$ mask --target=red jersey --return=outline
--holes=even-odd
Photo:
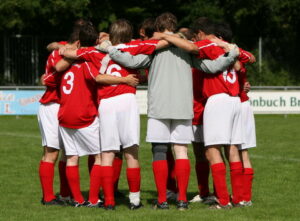
[[[59,124],[64,127],[76,129],[86,127],[93,123],[95,118],[98,114],[97,95],[97,84],[95,78],[98,74],[98,72],[90,62],[76,61],[78,62],[73,63],[69,69],[62,73],[60,89],[61,96],[60,107],[58,115]]]
[[[193,101],[193,105],[194,117],[192,121],[193,125],[202,125],[203,123],[203,116],[204,108],[206,100],[204,99],[202,94],[203,84],[203,75],[200,70],[194,68],[192,69],[193,79],[193,97],[194,97]]]
[[[246,81],[247,83],[247,71],[245,65],[245,63],[247,63],[250,61],[251,53],[248,52],[240,48],[240,54],[238,58],[238,59],[241,63],[241,69],[238,73],[238,77],[240,86],[240,91],[239,95],[242,103],[246,101],[250,99],[249,98],[247,94],[244,90],[243,87],[245,83]]]
[[[46,104],[52,102],[59,103],[59,90],[60,76],[61,75],[56,72],[55,67],[56,63],[63,57],[59,55],[59,54],[58,50],[54,50],[49,56],[47,60],[45,71],[45,74],[43,79],[45,82],[46,86],[46,90],[39,102],[43,104]]]
[[[206,99],[213,95],[221,93],[226,93],[232,96],[237,96],[239,93],[239,85],[236,73],[233,68],[229,68],[229,69],[219,73],[215,74],[209,74],[202,72],[204,77],[203,82],[203,97]],[[224,54],[224,50],[211,41],[206,39],[206,40],[199,41],[195,43],[199,49],[199,53],[197,57],[201,59],[208,59],[213,60]]]
[[[91,47],[89,48],[84,48],[77,50],[77,54],[78,58],[87,61],[91,61],[99,72],[101,74],[107,74],[119,77],[125,77],[131,74],[138,74],[137,70],[126,68],[120,65],[112,60],[111,59],[108,54],[104,54],[98,51],[95,48]],[[128,43],[115,46],[122,51],[127,52],[133,55],[142,54],[151,54],[155,51],[157,41],[148,41],[146,42],[135,41]],[[123,94],[128,93],[136,93],[136,88],[126,84],[118,84],[116,85],[99,85],[98,89],[98,93],[99,99],[103,99]]]

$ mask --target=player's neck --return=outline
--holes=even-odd
[[[210,40],[216,38],[216,36],[212,34],[208,34],[210,35],[206,35],[204,39]]]

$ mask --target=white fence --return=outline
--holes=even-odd
[[[250,101],[255,114],[300,114],[300,86],[253,86],[248,94],[251,100]],[[35,114],[37,110],[38,102],[37,98],[43,94],[44,88],[43,86],[0,86],[0,115],[12,115],[31,114]],[[138,87],[136,98],[139,104],[141,114],[147,114],[147,87],[145,86]]]

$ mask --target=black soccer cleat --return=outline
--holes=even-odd
[[[52,199],[54,200],[48,201],[44,201],[42,198],[41,203],[46,206],[55,205],[64,206],[65,204],[65,202],[57,198]]]
[[[136,205],[132,203],[129,204],[129,209],[132,210],[136,210],[141,208],[142,206],[143,208],[143,204],[141,202],[137,205]]]
[[[106,210],[115,210],[115,206],[111,205],[110,205],[105,206],[104,204],[103,208]]]
[[[179,211],[183,211],[188,209],[188,202],[186,201],[181,200],[177,202],[177,208]]]
[[[167,202],[166,201],[161,203],[160,203],[157,201],[156,201],[153,207],[153,209],[163,209],[161,210],[169,209],[169,206]]]

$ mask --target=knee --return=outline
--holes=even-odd
[[[168,144],[166,143],[152,143],[152,149],[153,157],[153,161],[166,160],[167,160],[167,158]]]

